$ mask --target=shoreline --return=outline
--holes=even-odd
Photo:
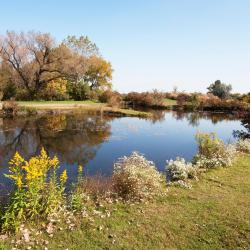
[[[66,114],[82,112],[97,112],[114,116],[121,117],[125,116],[129,117],[133,117],[150,118],[152,113],[142,111],[138,111],[131,109],[124,109],[120,108],[108,107],[106,103],[84,102],[55,102],[51,102],[17,102],[17,106],[15,111],[11,112],[2,112],[2,117],[9,116],[23,116],[38,115],[55,114],[59,114],[63,113]]]
[[[199,113],[203,112],[216,113],[227,113],[235,115],[245,116],[250,114],[250,110],[226,109],[222,108],[218,109],[207,108],[201,109],[194,109],[189,106],[174,105],[170,105],[153,107],[137,107],[142,109],[141,110],[137,110],[130,108],[126,109],[124,108],[110,107],[105,103],[96,102],[87,100],[88,101],[23,101],[15,102],[15,106],[12,111],[10,106],[9,110],[3,111],[3,108],[0,109],[0,117],[4,118],[10,116],[22,116],[54,114],[67,114],[83,112],[97,112],[102,114],[114,116],[119,117],[129,117],[150,118],[153,116],[150,110],[155,111],[171,111],[195,112]],[[1,102],[1,107],[3,107],[3,102]]]

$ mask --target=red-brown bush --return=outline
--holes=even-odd
[[[106,91],[105,91],[99,96],[99,100],[104,103],[106,103],[110,106],[113,107],[117,107],[121,106],[123,100],[122,96],[119,92],[108,90]]]
[[[125,101],[131,102],[136,106],[155,107],[159,107],[163,105],[164,98],[164,94],[163,93],[156,90],[152,91],[154,92],[141,92],[143,93],[132,92],[128,93],[125,97]]]

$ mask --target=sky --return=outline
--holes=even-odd
[[[114,70],[113,77],[113,89],[123,92],[136,91],[148,91],[154,89],[165,91],[171,91],[175,85],[179,91],[206,92],[206,88],[217,79],[232,85],[234,92],[250,92],[250,0],[244,0],[99,0],[22,0],[2,1],[0,7],[0,35],[5,34],[6,30],[27,31],[31,30],[51,33],[59,42],[68,35],[87,35],[99,48],[103,57],[111,62]]]

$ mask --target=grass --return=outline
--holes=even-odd
[[[94,100],[76,101],[72,101],[68,100],[66,101],[19,101],[17,102],[19,106],[24,107],[34,107],[44,105],[44,106],[57,105],[63,105],[61,106],[68,105],[106,105],[104,104]]]
[[[164,101],[164,105],[169,106],[176,105],[177,104],[176,100],[168,99],[170,98],[165,98]]]
[[[250,218],[249,214],[250,200],[250,156],[240,156],[232,167],[216,169],[203,174],[198,182],[194,180],[192,189],[186,189],[175,187],[169,187],[167,196],[147,204],[141,204],[127,205],[119,203],[115,205],[107,205],[107,209],[111,210],[111,217],[103,219],[97,216],[93,222],[82,222],[77,230],[73,231],[60,231],[55,234],[53,238],[48,238],[49,242],[48,249],[55,249],[154,249],[250,249]],[[10,244],[6,243],[0,242],[0,249],[11,249]],[[97,230],[102,226],[103,230]]]
[[[23,101],[17,102],[19,107],[23,109],[41,110],[70,110],[68,111],[75,110],[83,111],[86,110],[95,110],[100,111],[100,110],[105,113],[118,116],[128,116],[143,117],[148,118],[146,117],[151,117],[151,114],[147,112],[138,111],[130,109],[124,109],[108,107],[107,104],[92,100],[87,100],[85,101]]]

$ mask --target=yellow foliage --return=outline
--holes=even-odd
[[[9,172],[10,174],[6,176],[13,180],[18,188],[22,188],[21,187],[23,183],[22,166],[25,162],[25,161],[20,155],[18,152],[16,152],[13,158],[10,160],[9,165]]]
[[[67,90],[67,80],[60,78],[59,79],[50,81],[47,85],[46,89],[48,92],[61,94],[62,95],[66,94]]]
[[[14,197],[5,212],[4,219],[3,228],[8,229],[18,229],[23,221],[25,221],[29,218],[37,218],[42,214],[49,214],[58,209],[64,203],[64,186],[67,180],[67,173],[65,169],[60,177],[60,184],[58,181],[56,171],[59,166],[59,161],[57,157],[50,158],[43,147],[39,156],[32,157],[26,162],[17,151],[9,163],[9,173],[7,177],[14,181],[15,187],[13,197]]]
[[[45,178],[47,173],[50,169],[55,169],[59,166],[59,161],[57,157],[50,158],[47,154],[43,147],[39,156],[33,157],[28,161],[25,161],[17,151],[13,158],[9,163],[9,174],[6,176],[13,180],[18,188],[29,185],[32,182],[41,178]]]
[[[47,121],[46,125],[47,129],[54,131],[63,130],[65,129],[67,125],[67,121],[66,116],[62,114],[63,115],[51,116],[47,117],[46,121]]]
[[[65,169],[60,176],[60,182],[63,186],[65,184],[68,178],[67,173],[67,172]]]
[[[67,89],[67,80],[66,80],[63,78],[58,78],[58,79],[48,82],[42,94],[42,98],[44,98],[48,100],[63,100],[68,98]]]

